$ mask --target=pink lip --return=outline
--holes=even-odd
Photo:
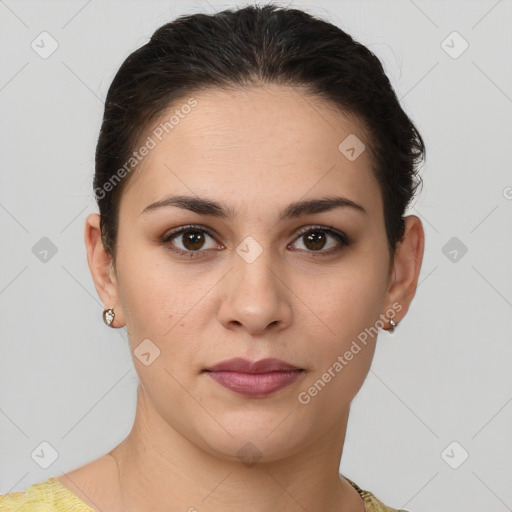
[[[204,370],[212,378],[225,387],[243,395],[251,397],[263,397],[275,392],[293,383],[303,374],[304,370],[298,368],[281,360],[273,358],[268,358],[253,362],[242,358],[234,358],[220,363]]]

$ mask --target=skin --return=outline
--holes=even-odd
[[[199,104],[146,156],[123,192],[120,205],[116,265],[101,243],[97,213],[86,218],[85,239],[91,275],[105,308],[115,308],[114,327],[126,326],[132,352],[148,337],[161,353],[148,367],[134,356],[134,365],[140,380],[135,421],[129,436],[105,456],[58,478],[97,511],[219,511],[325,511],[362,512],[365,505],[355,490],[338,474],[351,402],[365,380],[373,358],[377,336],[370,337],[360,351],[308,404],[300,404],[297,394],[310,388],[365,329],[371,326],[396,303],[402,307],[393,320],[398,323],[403,319],[415,294],[424,251],[424,233],[419,217],[406,216],[406,235],[391,262],[387,247],[381,192],[371,170],[370,146],[352,162],[337,147],[350,133],[365,141],[364,127],[354,118],[340,114],[317,98],[289,87],[267,85],[226,92],[218,89],[194,95]],[[264,398],[247,398],[221,386],[201,370],[235,355],[253,360],[274,356],[306,370],[297,382]],[[233,209],[234,219],[221,219],[170,206],[141,213],[148,205],[174,194],[207,197]],[[344,196],[364,207],[366,213],[347,207],[282,221],[277,216],[292,202],[334,195]],[[299,229],[317,225],[336,228],[352,240],[346,247],[324,231],[325,245],[319,251],[340,250],[322,258]],[[204,235],[204,244],[192,245],[182,236],[163,244],[160,239],[170,230],[191,224],[209,228],[215,236]],[[248,235],[258,242],[263,252],[250,264],[235,251]],[[262,457],[252,466],[243,463],[236,454],[249,441]],[[171,246],[185,250],[196,247],[196,258],[171,252]]]

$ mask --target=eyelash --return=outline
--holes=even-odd
[[[324,251],[305,251],[312,254],[313,257],[320,257],[329,256],[340,251],[344,247],[348,247],[351,243],[347,235],[332,228],[318,225],[314,225],[301,229],[297,234],[295,240],[297,240],[304,235],[311,232],[319,232],[326,233],[331,236],[340,243],[340,246]],[[179,228],[167,234],[160,240],[162,244],[167,245],[169,250],[178,254],[188,256],[191,258],[197,258],[196,254],[205,251],[200,249],[196,251],[185,251],[173,246],[170,242],[182,234],[188,231],[198,231],[206,234],[215,240],[215,235],[207,228],[197,225],[187,225]]]

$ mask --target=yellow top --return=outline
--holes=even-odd
[[[16,492],[0,495],[0,512],[96,512],[67,488],[54,476],[43,482],[34,484],[28,487],[26,491],[22,492]],[[369,491],[363,490],[348,478],[344,477],[357,491],[364,501],[366,512],[406,512],[408,511],[394,509],[386,506],[371,493]]]

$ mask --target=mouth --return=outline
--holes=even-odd
[[[257,361],[251,361],[241,358],[234,358],[217,364],[202,371],[211,378],[224,387],[244,396],[255,398],[260,398],[265,397],[296,382],[306,371],[279,359],[270,358]]]

